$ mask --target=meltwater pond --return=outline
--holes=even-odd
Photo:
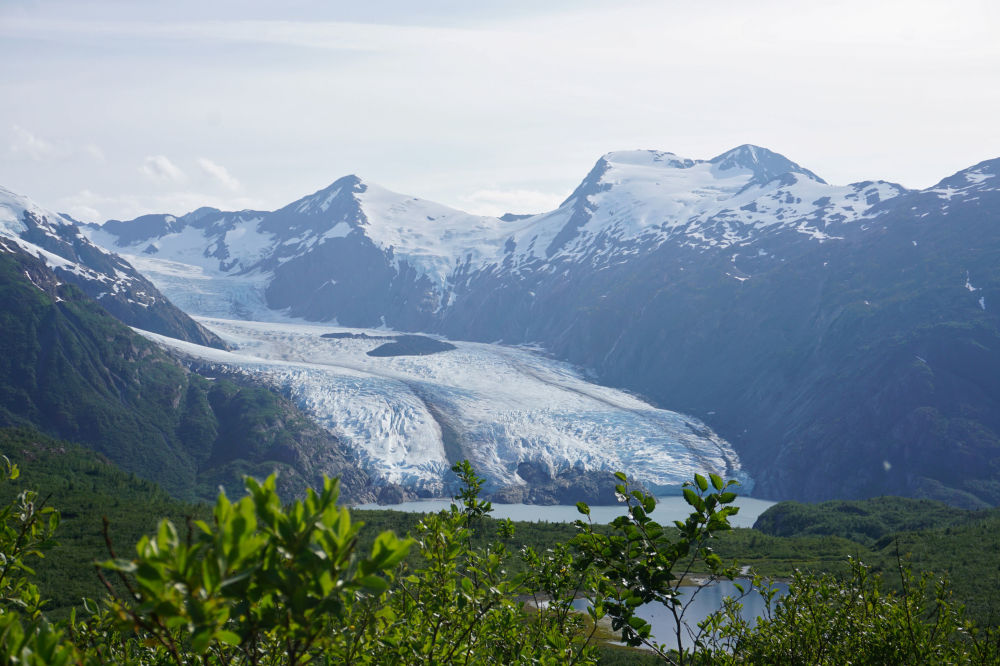
[[[687,648],[693,645],[693,634],[698,631],[698,624],[714,612],[723,607],[723,600],[727,597],[739,598],[741,594],[734,582],[723,580],[704,585],[700,590],[693,586],[682,587],[682,603],[690,602],[685,611],[681,631],[681,646]],[[645,604],[637,609],[637,615],[651,624],[651,638],[675,650],[678,646],[676,631],[677,624],[672,614],[663,604]],[[758,592],[754,591],[746,595],[740,600],[743,606],[741,613],[753,627],[765,611],[766,607],[764,599]],[[772,611],[777,600],[788,592],[788,583],[778,582],[773,585],[778,590],[772,602]],[[586,609],[589,604],[588,600],[580,598],[574,603],[574,607],[581,611]],[[747,590],[751,589],[748,580],[737,580]]]
[[[493,503],[492,517],[520,521],[572,522],[583,517],[574,505],[538,505]],[[679,496],[658,497],[658,505],[650,517],[662,524],[671,524],[675,520],[684,520],[691,512],[691,507]],[[752,527],[758,516],[776,502],[748,497],[739,497],[734,504],[741,509],[729,522],[735,527]],[[428,499],[389,505],[367,504],[355,506],[359,509],[386,509],[411,512],[436,512],[448,508],[452,501],[447,499]],[[591,506],[591,520],[597,524],[606,524],[625,512],[624,503],[610,506]]]

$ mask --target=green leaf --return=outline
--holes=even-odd
[[[724,482],[722,478],[718,475],[713,473],[709,475],[711,482],[713,486],[716,491],[721,491],[724,487]]]
[[[582,502],[577,502],[576,505],[577,509],[580,514],[590,516],[590,508],[586,503]]]
[[[380,594],[388,589],[388,584],[386,580],[378,576],[372,575],[371,575],[360,578],[357,582],[366,589],[377,594]]]
[[[705,477],[699,474],[695,474],[694,477],[696,483],[698,487],[702,492],[707,491],[708,487],[708,483]]]
[[[215,633],[216,639],[221,643],[231,645],[239,645],[241,641],[240,636],[234,632],[226,630],[220,630]]]
[[[212,639],[213,633],[211,629],[206,628],[198,631],[191,637],[191,647],[194,652],[199,653],[205,652],[208,648]]]
[[[100,568],[127,573],[132,573],[137,569],[135,562],[120,558],[109,560],[99,563]]]
[[[626,475],[622,472],[619,471],[614,473],[615,478],[622,482],[622,483],[626,483],[627,479]]]
[[[642,635],[643,629],[647,629],[649,627],[649,623],[641,617],[637,616],[633,616],[628,619],[628,625],[634,629]]]

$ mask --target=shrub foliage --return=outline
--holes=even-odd
[[[464,486],[449,510],[421,518],[406,539],[385,530],[361,546],[361,523],[337,503],[339,482],[330,479],[290,505],[282,505],[273,476],[261,482],[246,478],[247,495],[233,503],[221,492],[209,519],[162,520],[154,534],[140,538],[131,555],[119,555],[105,525],[106,558],[96,564],[106,594],[64,620],[51,621],[33,576],[32,563],[52,548],[60,515],[32,490],[23,490],[0,508],[0,660],[16,664],[215,664],[227,666],[277,664],[591,664],[622,659],[622,652],[596,645],[596,638],[609,630],[626,645],[647,647],[639,660],[672,663],[998,663],[998,632],[969,623],[944,582],[912,576],[899,560],[900,591],[886,590],[880,577],[855,560],[844,577],[797,574],[783,597],[757,575],[741,585],[764,594],[767,612],[755,625],[740,614],[740,599],[728,599],[722,609],[690,628],[679,589],[695,570],[707,575],[699,584],[738,576],[736,563],[726,564],[713,548],[715,534],[729,530],[729,517],[735,514],[733,481],[698,475],[683,490],[692,511],[688,519],[665,526],[654,521],[655,499],[630,487],[624,473],[617,488],[628,510],[605,530],[580,520],[576,537],[547,549],[512,548],[513,522],[489,520],[491,504],[478,498],[482,481],[465,460],[453,468]],[[687,632],[690,648],[657,642],[636,610],[646,603],[662,603],[675,618],[675,638]],[[19,468],[3,457],[4,482],[15,482]],[[585,613],[573,609],[578,598],[588,599]]]

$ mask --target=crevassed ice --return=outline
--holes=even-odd
[[[572,368],[525,349],[455,341],[456,350],[426,356],[370,357],[365,353],[386,341],[367,339],[323,339],[321,333],[365,330],[301,324],[252,322],[199,318],[203,324],[240,349],[224,352],[145,333],[149,337],[204,361],[241,369],[279,386],[323,426],[355,450],[370,473],[382,481],[402,484],[430,496],[441,492],[443,477],[455,455],[467,456],[493,487],[525,483],[517,474],[518,463],[530,461],[556,473],[563,470],[626,470],[653,489],[681,484],[696,472],[712,472],[749,481],[732,447],[695,418],[655,408],[630,394],[587,382]],[[366,331],[373,336],[390,335],[385,331]]]

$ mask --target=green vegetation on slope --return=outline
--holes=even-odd
[[[771,507],[755,521],[754,528],[772,536],[813,535],[838,536],[871,546],[885,537],[900,532],[930,529],[966,524],[978,518],[986,516],[988,512],[964,510],[936,501],[896,497],[880,497],[882,498],[854,501],[830,501],[818,504],[803,504],[796,502],[781,502]]]
[[[874,570],[885,572],[887,585],[896,586],[898,557],[903,558],[917,572],[932,572],[949,580],[956,596],[966,604],[971,617],[992,625],[1000,624],[1000,604],[996,600],[996,591],[1000,583],[1000,509],[973,511],[959,509],[940,502],[893,497],[854,501],[834,501],[811,505],[789,502],[778,503],[767,510],[755,522],[753,533],[766,533],[766,538],[781,543],[787,539],[800,540],[807,538],[851,544],[853,551],[847,553],[870,564]],[[833,567],[798,565],[813,571],[838,571]],[[751,561],[754,550],[742,543],[740,549]],[[763,551],[772,553],[773,546]]]
[[[243,493],[242,476],[248,474],[262,477],[280,470],[281,491],[289,497],[320,481],[323,474],[342,477],[346,494],[353,499],[369,498],[368,480],[334,437],[314,424],[286,399],[267,387],[251,385],[234,377],[204,377],[193,374],[151,342],[132,332],[72,285],[61,284],[40,261],[25,254],[0,252],[0,401],[0,426],[30,426],[52,436],[81,444],[103,454],[125,469],[160,484],[176,497],[212,499],[220,485],[232,493]]]
[[[22,475],[17,482],[0,485],[0,505],[10,501],[23,489],[41,489],[47,506],[57,509],[62,517],[57,537],[60,547],[53,550],[36,567],[39,587],[57,616],[65,615],[70,607],[79,606],[84,598],[98,598],[104,591],[94,571],[94,562],[108,557],[101,520],[106,517],[109,523],[109,534],[123,555],[130,555],[132,546],[140,537],[153,531],[159,519],[166,517],[179,524],[185,524],[187,516],[206,517],[210,511],[207,506],[174,501],[160,486],[119,469],[104,456],[75,445],[52,439],[28,428],[0,429],[0,453],[19,466]]]
[[[622,473],[617,490],[628,499],[627,513],[599,532],[584,524],[570,545],[557,544],[542,553],[530,548],[516,553],[502,542],[511,537],[511,523],[501,521],[493,540],[482,545],[474,537],[491,506],[477,497],[482,482],[464,461],[453,468],[465,485],[456,507],[421,518],[411,538],[401,539],[386,531],[375,536],[372,547],[358,547],[359,523],[336,504],[337,482],[325,480],[322,492],[307,491],[306,498],[282,507],[273,477],[262,483],[247,479],[249,495],[234,503],[220,496],[209,520],[188,521],[186,530],[166,520],[136,545],[134,556],[109,558],[98,565],[110,594],[69,622],[50,623],[30,569],[41,552],[50,550],[59,519],[29,490],[0,505],[0,661],[33,665],[187,663],[222,665],[337,663],[374,664],[447,663],[597,664],[602,663],[738,664],[776,663],[801,664],[997,663],[1000,658],[1000,633],[971,624],[946,587],[901,571],[902,591],[887,591],[880,576],[853,560],[845,577],[796,573],[786,594],[752,627],[732,602],[693,630],[694,647],[678,650],[652,639],[649,624],[635,613],[640,606],[655,601],[680,613],[685,605],[679,596],[687,571],[704,570],[731,580],[739,571],[714,553],[715,536],[728,532],[734,494],[720,477],[696,477],[683,491],[692,511],[687,519],[665,527],[650,517],[656,509],[652,496],[629,489]],[[644,646],[643,655],[593,645],[604,620],[628,646]],[[594,603],[585,613],[573,612],[572,599],[583,591]],[[17,469],[3,460],[4,483],[17,478]],[[511,574],[508,564],[518,558],[526,565],[522,573]],[[410,550],[420,551],[417,567],[405,562]],[[757,579],[753,587],[772,595]],[[685,630],[677,617],[676,636]],[[21,447],[34,443],[13,438]]]

